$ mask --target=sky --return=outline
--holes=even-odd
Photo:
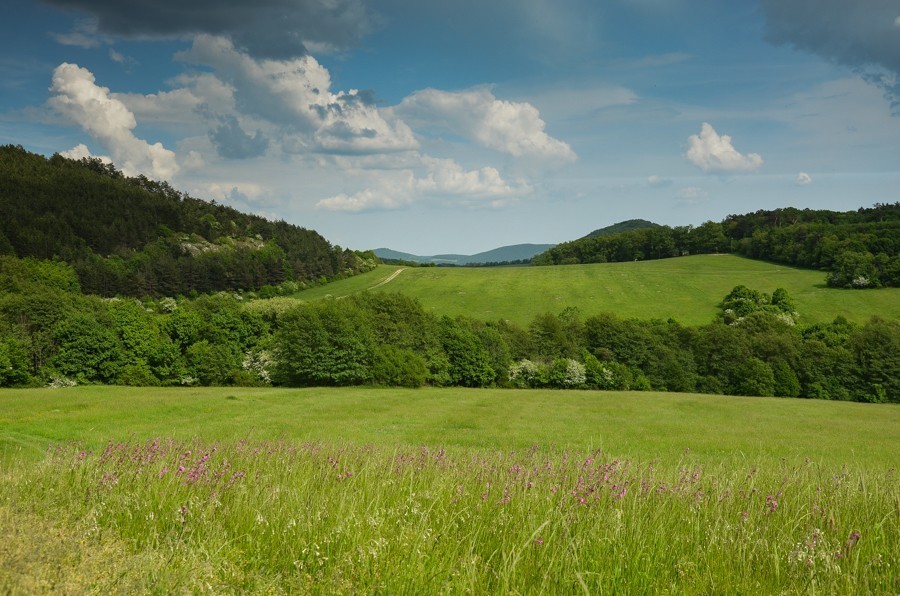
[[[900,0],[283,0],[32,0],[7,0],[0,29],[0,144],[16,144],[39,154],[110,159],[122,172],[166,181],[188,194],[318,231],[333,244],[358,250],[386,247],[415,254],[474,253],[514,243],[561,243],[623,220],[641,218],[668,225],[698,225],[734,214],[784,207],[847,210],[900,201]]]

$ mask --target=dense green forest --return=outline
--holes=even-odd
[[[845,288],[872,288],[886,286],[900,287],[900,203],[882,204],[849,212],[787,208],[741,215],[731,215],[721,222],[709,221],[699,226],[662,226],[583,238],[558,245],[533,259],[535,265],[549,265],[614,262],[665,258],[694,254],[733,252],[748,257],[826,271],[828,286]]]
[[[196,199],[177,191],[165,182],[156,182],[140,176],[131,179],[98,159],[71,160],[55,155],[49,159],[15,146],[2,146],[0,156],[0,255],[62,260],[74,266],[82,292],[104,296],[173,296],[227,290],[256,290],[289,282],[291,292],[304,285],[368,270],[378,262],[374,255],[358,253],[331,245],[318,233],[279,221],[273,222],[223,205]]]
[[[247,301],[237,294],[221,292],[193,299],[105,298],[80,294],[76,271],[65,263],[0,256],[0,386],[65,385],[76,383],[111,383],[133,385],[284,385],[295,386],[376,384],[402,386],[532,387],[652,390],[802,397],[900,403],[900,321],[875,318],[860,326],[839,318],[830,323],[800,327],[790,296],[779,288],[769,295],[739,285],[724,298],[717,320],[692,328],[674,321],[622,319],[608,313],[584,315],[575,309],[538,315],[525,328],[509,322],[443,317],[428,313],[418,302],[400,294],[370,293],[306,303],[284,299]]]

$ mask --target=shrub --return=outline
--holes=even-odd
[[[595,389],[606,390],[628,390],[631,385],[631,375],[629,369],[625,366],[614,361],[601,361],[588,352],[583,355],[585,370],[585,383],[587,387]]]
[[[447,317],[443,317],[440,322],[441,342],[450,364],[450,376],[452,384],[469,387],[485,387],[492,384],[497,375],[491,365],[487,354],[477,337],[464,321],[456,321]]]
[[[775,388],[775,378],[771,367],[765,362],[755,357],[751,357],[735,369],[732,393],[737,395],[756,396],[773,396]]]
[[[527,359],[523,359],[509,367],[509,380],[514,386],[522,388],[536,387],[542,385],[541,378],[540,369],[537,364]]]
[[[548,386],[556,388],[563,388],[567,389],[580,387],[584,385],[586,380],[586,373],[585,366],[581,363],[573,359],[567,358],[557,358],[548,366]]]
[[[274,339],[276,358],[275,378],[281,384],[305,386],[326,385],[335,385],[339,386],[361,384],[371,380],[375,346],[372,333],[364,313],[350,302],[329,300],[297,308],[285,314],[281,320],[281,327]]]
[[[118,383],[122,385],[133,386],[156,386],[161,385],[159,381],[153,374],[146,362],[134,362],[123,367],[118,379]]]
[[[375,383],[389,386],[420,387],[425,384],[429,372],[427,364],[424,358],[409,350],[387,345],[376,350],[373,364],[372,377]]]

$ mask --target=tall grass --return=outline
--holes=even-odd
[[[816,461],[730,460],[709,466],[695,461],[689,452],[669,461],[620,459],[598,451],[526,449],[510,452],[475,449],[392,448],[318,442],[229,440],[218,442],[160,440],[112,442],[94,451],[75,444],[52,447],[41,462],[16,461],[2,474],[5,489],[0,497],[0,525],[20,519],[36,528],[52,527],[78,556],[78,565],[67,567],[47,556],[45,565],[9,546],[0,576],[0,591],[25,591],[23,579],[45,570],[59,585],[104,592],[122,588],[149,591],[343,593],[570,593],[575,592],[782,593],[892,593],[900,589],[900,486],[895,469],[877,471],[818,465]]]

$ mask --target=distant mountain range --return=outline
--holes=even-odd
[[[519,261],[527,261],[536,255],[544,252],[555,246],[554,244],[518,244],[498,248],[472,255],[452,254],[444,254],[428,256],[422,256],[398,251],[387,248],[379,248],[374,250],[375,255],[384,260],[401,260],[422,263],[429,263],[449,265],[464,265]]]
[[[387,248],[374,249],[374,254],[383,260],[399,261],[398,260],[420,263],[433,263],[439,265],[474,265],[478,264],[523,261],[527,261],[540,254],[556,246],[555,244],[518,244],[498,248],[472,255],[452,254],[444,254],[428,256],[424,256],[407,253]],[[583,238],[589,238],[614,234],[642,229],[660,227],[660,225],[646,220],[634,219],[621,222],[602,228],[593,231]]]

